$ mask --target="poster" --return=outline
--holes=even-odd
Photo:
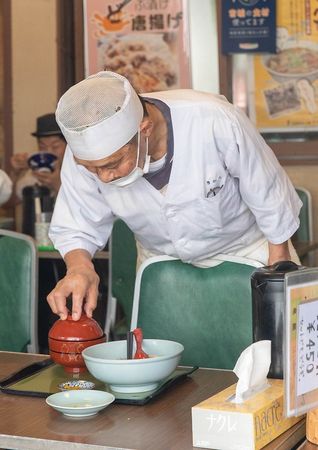
[[[292,132],[317,130],[318,122],[318,0],[280,0],[277,4],[277,54],[268,54],[251,56],[251,71],[252,77],[248,85],[253,88],[249,94],[249,108],[251,117],[260,131],[285,131]]]
[[[187,2],[183,0],[124,0],[120,2],[116,0],[84,0],[85,56],[85,66],[86,76],[102,70],[110,70],[126,76],[138,93],[191,87],[189,47],[188,37],[189,33],[187,21]]]
[[[275,15],[276,9],[276,0],[222,0],[222,51],[224,54],[233,53],[270,52],[276,52],[276,19]]]

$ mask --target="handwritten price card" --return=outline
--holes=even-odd
[[[297,396],[307,393],[318,388],[318,300],[306,303],[303,303],[298,306],[298,318],[297,323],[298,327],[297,332],[297,358],[296,362],[297,366]]]
[[[303,414],[312,409],[318,407],[318,268],[310,268],[288,273],[285,276],[285,295],[286,305],[284,326],[285,328],[285,362],[284,366],[285,396],[285,411],[287,416],[295,416]]]

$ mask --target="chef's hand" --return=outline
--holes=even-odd
[[[271,265],[279,261],[289,261],[291,258],[288,246],[288,241],[283,242],[285,243],[279,244],[273,244],[269,242],[268,244],[269,248],[269,254],[268,265]]]
[[[91,260],[91,255],[85,250],[79,249],[71,251],[65,255],[65,261],[67,268],[66,276],[58,282],[56,286],[48,296],[47,300],[53,312],[59,315],[62,320],[66,319],[68,314],[68,310],[66,306],[66,301],[69,296],[72,296],[72,319],[77,320],[80,318],[84,304],[84,311],[88,317],[92,317],[93,310],[96,308],[97,302],[99,279]]]

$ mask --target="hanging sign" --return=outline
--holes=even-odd
[[[85,67],[87,76],[102,70],[108,70],[116,72],[127,77],[138,93],[171,89],[191,87],[189,47],[189,38],[187,4],[187,0],[122,0],[84,0],[85,57]]]
[[[276,53],[276,25],[275,8],[276,0],[222,0],[222,51],[224,54],[235,53],[269,52]]]

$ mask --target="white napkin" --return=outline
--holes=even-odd
[[[271,340],[262,340],[264,341],[259,341],[252,344],[243,351],[239,357],[233,370],[239,379],[237,383],[235,399],[231,400],[236,403],[241,403],[252,396],[256,393],[264,389],[268,386],[267,377],[271,361]]]

